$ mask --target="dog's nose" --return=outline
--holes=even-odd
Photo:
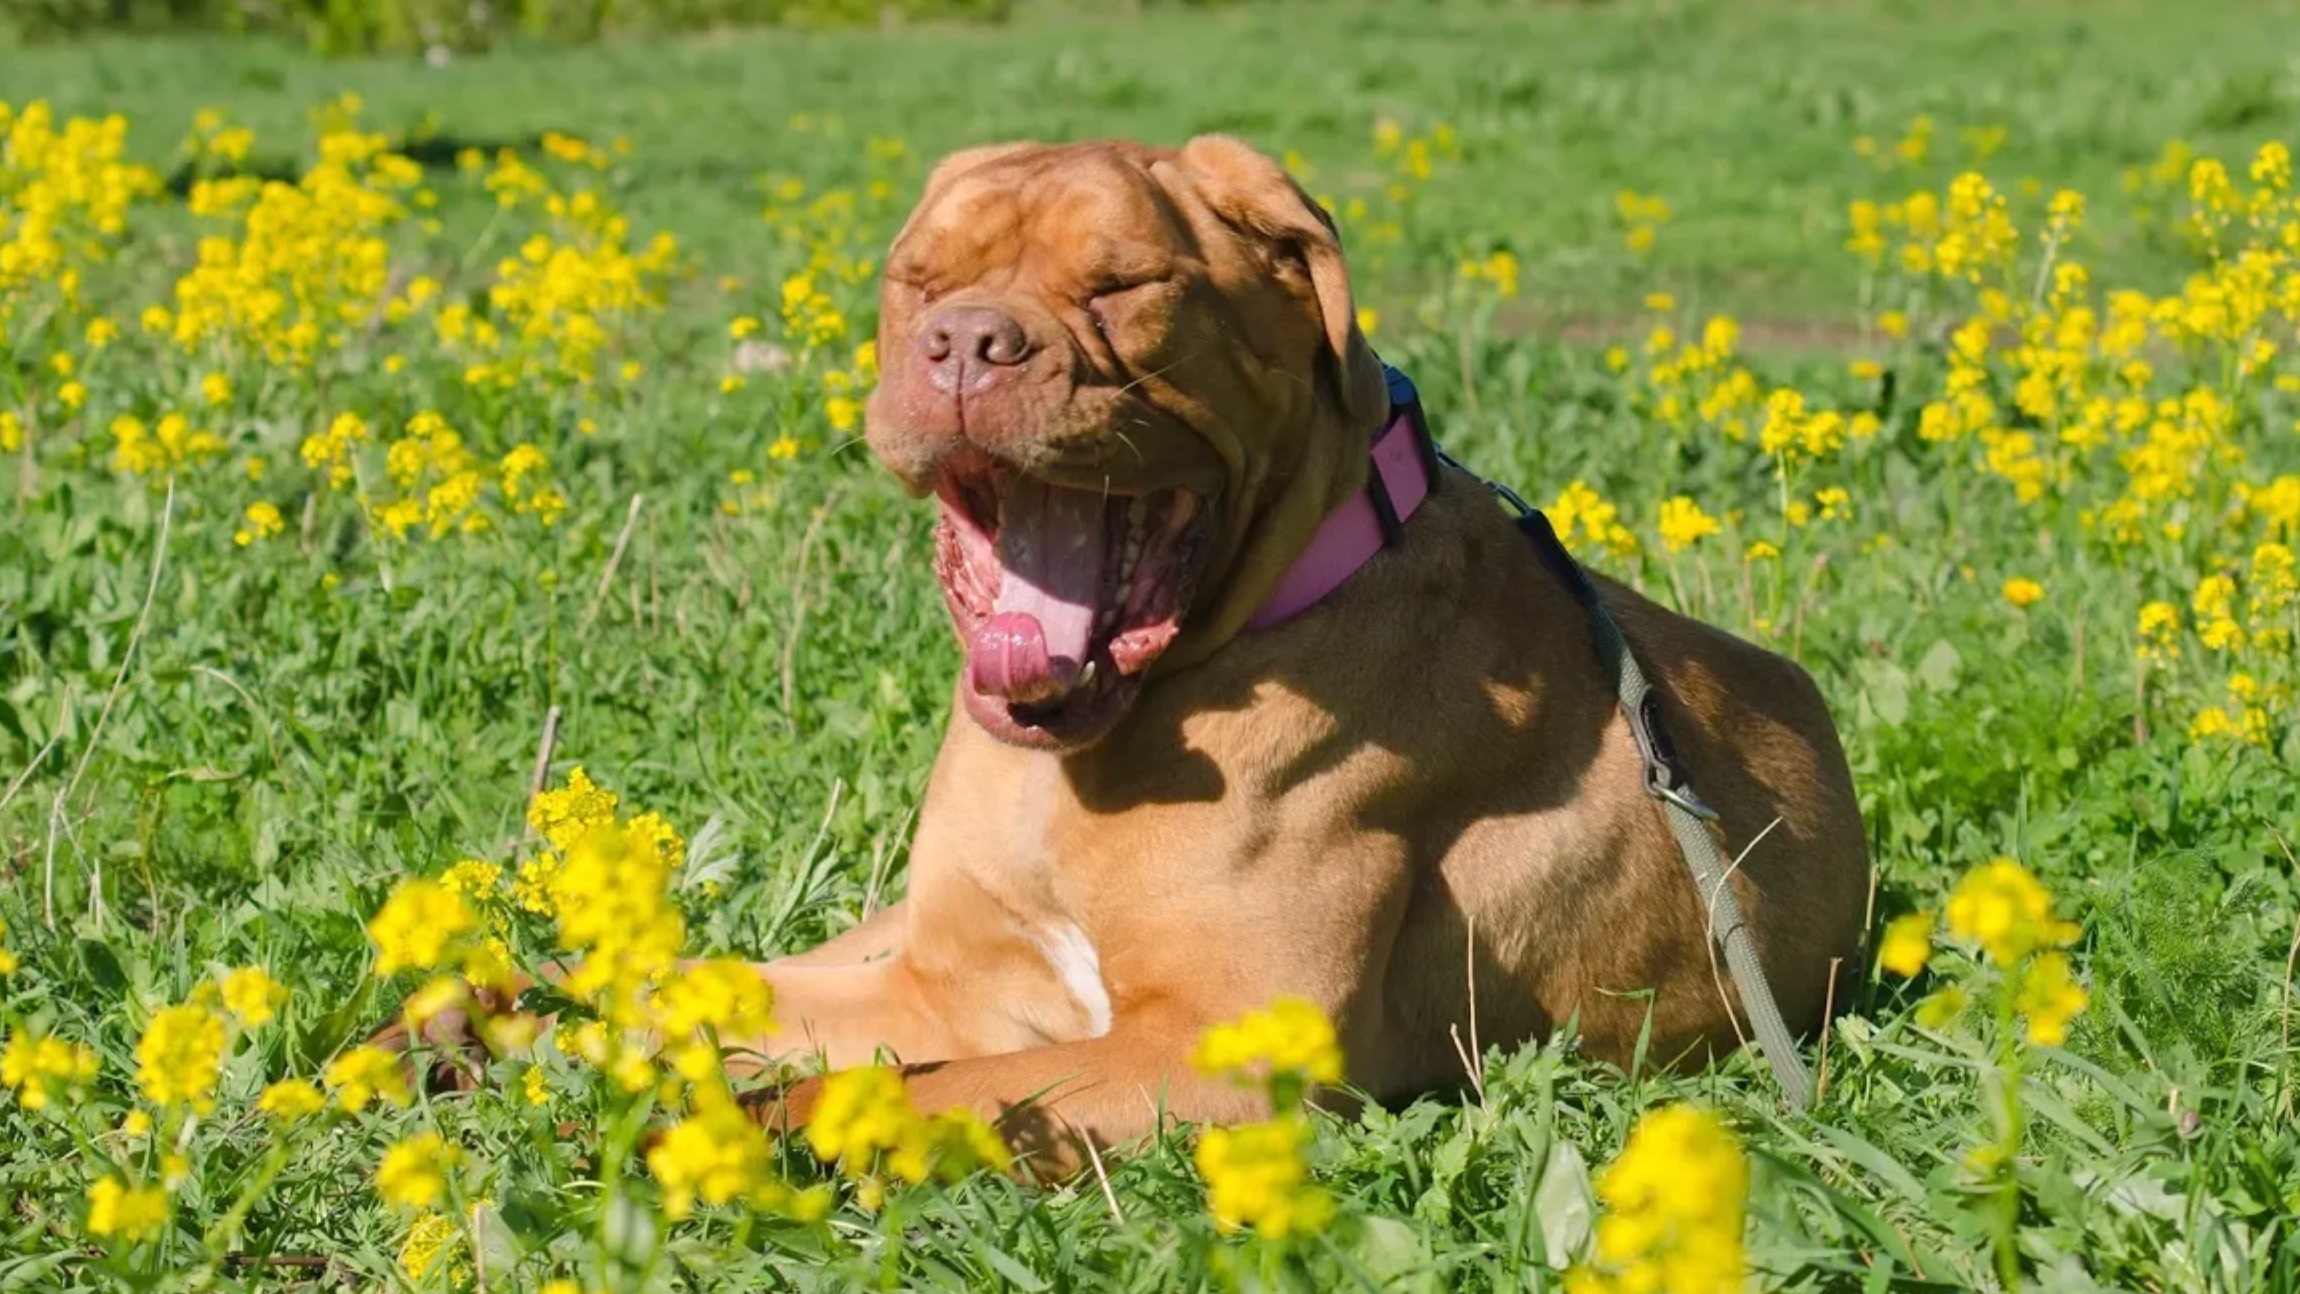
[[[930,317],[918,333],[919,352],[938,375],[955,382],[961,370],[1007,368],[1021,364],[1032,352],[1028,336],[1018,322],[1003,311],[979,305],[947,308]]]

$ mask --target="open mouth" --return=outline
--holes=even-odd
[[[1172,643],[1189,600],[1198,559],[1199,500],[1182,488],[1133,494],[1059,486],[994,464],[947,472],[937,492],[941,504],[935,567],[966,655],[962,691],[973,717],[995,736],[1019,745],[1074,748],[1099,738],[1124,712],[1142,686],[1144,673]]]

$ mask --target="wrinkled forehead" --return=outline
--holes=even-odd
[[[1070,277],[1133,277],[1165,273],[1176,256],[1192,252],[1195,241],[1175,196],[1150,171],[1156,156],[1148,150],[1085,144],[1029,149],[970,168],[937,188],[914,214],[894,250],[891,271],[979,275],[1004,268]]]

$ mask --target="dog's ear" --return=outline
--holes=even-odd
[[[1212,210],[1233,228],[1268,241],[1279,254],[1297,257],[1306,268],[1317,302],[1329,350],[1328,376],[1341,419],[1350,427],[1371,427],[1387,414],[1387,386],[1380,364],[1359,327],[1350,282],[1337,230],[1328,214],[1276,162],[1235,137],[1211,133],[1194,138],[1178,153],[1178,163],[1191,174]]]

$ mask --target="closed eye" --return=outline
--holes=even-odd
[[[1109,306],[1122,303],[1130,296],[1148,289],[1165,285],[1169,280],[1165,278],[1151,278],[1129,282],[1111,282],[1092,288],[1087,292],[1083,304],[1098,333],[1106,342],[1111,340],[1110,323],[1107,311]]]

